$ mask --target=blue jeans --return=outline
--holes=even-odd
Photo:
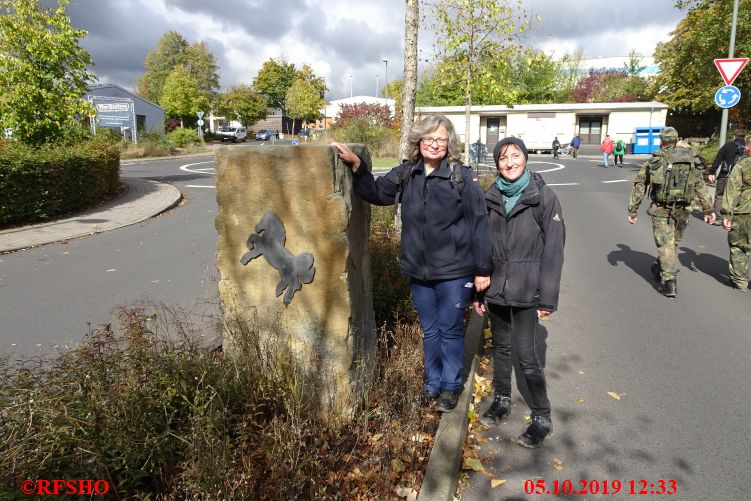
[[[606,169],[608,167],[609,159],[609,153],[605,153],[603,152],[604,165]]]
[[[464,345],[464,312],[469,303],[472,287],[473,276],[456,279],[423,281],[412,278],[411,287],[413,303],[418,314],[423,333],[425,378],[425,391],[436,393],[445,390],[457,391],[463,386],[460,375],[463,363]]]

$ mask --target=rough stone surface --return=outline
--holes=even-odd
[[[327,146],[229,146],[216,151],[216,177],[218,212],[215,224],[218,233],[217,260],[220,275],[219,292],[226,314],[238,316],[259,329],[263,336],[286,339],[304,363],[310,364],[331,383],[322,396],[336,414],[347,415],[354,408],[361,384],[370,372],[369,364],[375,349],[375,326],[372,302],[372,283],[368,253],[369,206],[353,193],[351,171],[335,157],[334,148]],[[277,296],[281,275],[264,256],[242,259],[255,244],[249,242],[250,234],[264,235],[260,223],[266,214],[265,224],[274,219],[268,213],[278,216],[286,233],[284,257],[277,258],[276,262],[306,253],[313,255],[314,278],[311,283],[303,283],[290,299],[286,291]],[[224,346],[231,352],[232,339],[224,339]],[[353,146],[354,151],[367,156],[365,148]]]

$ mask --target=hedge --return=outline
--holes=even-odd
[[[0,140],[0,227],[16,223],[44,221],[54,216],[77,210],[90,205],[115,192],[119,186],[120,160],[118,145],[105,135],[100,135],[93,138],[73,144],[50,145],[35,147],[10,140]]]

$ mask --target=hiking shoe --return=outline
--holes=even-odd
[[[434,405],[439,397],[439,393],[426,390],[421,394],[419,401],[420,406],[425,407],[430,407]]]
[[[550,416],[532,416],[532,421],[524,433],[517,438],[517,443],[522,446],[528,448],[538,448],[545,438],[552,430],[552,421]]]
[[[496,395],[493,400],[489,409],[481,416],[481,423],[488,426],[495,426],[505,417],[509,414],[511,406],[511,398],[508,396]]]
[[[441,392],[436,402],[435,409],[440,412],[448,412],[454,409],[458,403],[458,399],[461,393],[461,390],[454,391],[445,389],[441,391]]]
[[[730,278],[723,284],[741,292],[746,292],[747,290],[747,285],[745,286],[740,285],[735,282],[731,279]]]
[[[662,294],[667,297],[673,298],[677,297],[677,284],[675,279],[662,282],[658,288],[658,291]]]

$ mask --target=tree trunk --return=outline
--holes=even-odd
[[[402,110],[400,140],[400,160],[407,159],[409,154],[408,138],[414,122],[414,116],[417,82],[417,56],[419,21],[419,0],[405,0],[406,7],[405,14],[404,57],[403,79]]]
[[[467,64],[466,79],[466,90],[465,113],[465,122],[464,155],[464,163],[468,164],[470,161],[469,151],[470,147],[470,119],[471,115],[472,93],[471,87],[472,77],[472,69],[471,62]]]

